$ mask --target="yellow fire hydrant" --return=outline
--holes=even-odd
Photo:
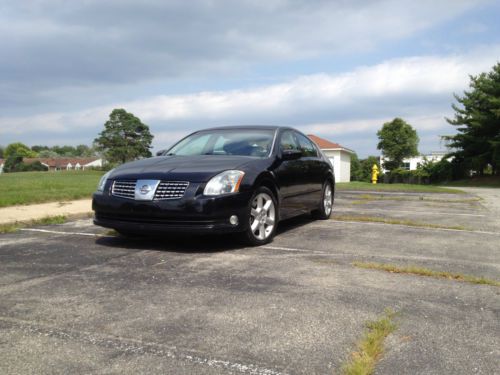
[[[378,177],[379,173],[379,170],[376,164],[374,164],[372,168],[372,177],[371,179],[373,184],[377,184]]]

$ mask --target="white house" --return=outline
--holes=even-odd
[[[44,165],[50,170],[83,170],[88,169],[94,167],[102,167],[103,162],[101,158],[95,157],[89,157],[85,158],[73,157],[70,158],[66,157],[59,158],[23,158],[23,163],[30,164],[37,161]]]
[[[23,163],[30,164],[38,160],[42,165],[46,166],[50,170],[83,170],[95,167],[102,167],[103,162],[101,158],[94,157],[86,158],[67,158],[61,157],[63,158],[23,158]],[[4,159],[0,159],[0,173],[2,173],[4,168],[5,160]]]
[[[403,160],[403,169],[410,170],[415,170],[426,161],[437,162],[441,161],[447,153],[446,151],[435,151],[428,154],[416,156],[417,157],[408,158]],[[381,155],[380,160],[380,164],[382,167],[382,172],[385,173],[388,171],[383,168],[384,157],[385,156]]]
[[[350,182],[350,176],[351,156],[355,152],[341,145],[313,135],[308,135],[309,138],[318,145],[318,146],[323,152],[330,160],[333,164],[336,182]]]

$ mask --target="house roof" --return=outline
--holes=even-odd
[[[66,167],[70,162],[74,167],[77,163],[82,166],[86,165],[100,159],[100,158],[96,157],[90,158],[66,158],[23,158],[23,162],[29,164],[37,161],[50,167],[56,168],[61,167]]]
[[[354,153],[355,152],[341,145],[319,137],[308,133],[308,137],[319,146],[320,149],[325,150],[342,150],[350,153]]]

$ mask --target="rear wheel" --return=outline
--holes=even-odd
[[[259,187],[255,192],[250,201],[248,209],[249,211],[249,221],[247,229],[244,233],[245,240],[252,245],[262,245],[270,242],[276,233],[278,207],[276,199],[271,191],[265,187]]]
[[[328,180],[323,184],[321,199],[318,209],[314,210],[312,214],[314,218],[324,220],[329,219],[333,210],[334,196],[333,184]]]

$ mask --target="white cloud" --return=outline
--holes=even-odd
[[[1,86],[7,92],[24,87],[14,104],[25,108],[30,100],[52,92],[59,94],[76,87],[89,87],[100,88],[104,84],[108,85],[108,92],[113,92],[120,85],[162,80],[215,75],[222,77],[229,72],[240,72],[254,64],[283,63],[319,57],[344,56],[349,53],[370,51],[387,42],[404,39],[464,14],[487,0],[450,0],[312,1],[303,0],[231,1],[207,1],[203,0],[181,1],[149,0],[146,5],[142,2],[126,0],[113,0],[63,1],[57,0],[25,1],[21,0],[3,3],[0,15],[0,34],[9,36],[1,41],[3,55],[10,58],[0,60]]]
[[[453,92],[460,92],[466,88],[469,81],[468,75],[489,70],[500,54],[500,44],[483,48],[461,56],[425,56],[388,60],[376,65],[356,68],[352,71],[337,75],[319,74],[298,77],[282,83],[242,90],[202,92],[184,95],[164,95],[92,108],[83,111],[54,113],[14,118],[0,118],[0,135],[21,138],[25,134],[37,139],[62,133],[83,132],[89,135],[88,142],[95,137],[113,108],[122,107],[138,116],[152,128],[153,133],[158,135],[154,144],[163,145],[192,130],[213,125],[252,123],[293,125],[310,132],[334,136],[354,134],[361,136],[365,133],[371,135],[384,122],[398,116],[406,119],[419,130],[426,132],[442,130],[445,123],[443,116],[449,115]]]
[[[238,118],[242,121],[251,118],[288,119],[296,114],[306,114],[318,109],[324,111],[340,109],[347,105],[352,108],[352,118],[362,109],[362,105],[382,99],[394,99],[400,106],[402,98],[409,98],[403,106],[408,107],[418,107],[423,98],[444,95],[452,99],[452,92],[459,92],[465,88],[469,81],[468,75],[473,74],[490,69],[500,52],[500,46],[489,47],[487,54],[483,49],[481,57],[475,55],[444,57],[418,57],[390,60],[374,66],[362,67],[348,73],[337,75],[319,74],[299,77],[288,82],[245,90],[234,90],[218,92],[204,92],[195,94],[176,96],[161,96],[122,104],[127,108],[139,114],[149,121],[166,121],[200,119],[214,119],[223,120]],[[417,102],[412,102],[411,98],[419,98]]]
[[[392,116],[378,117],[366,119],[359,119],[336,122],[296,125],[304,132],[310,134],[320,134],[324,136],[333,138],[366,135],[373,135],[379,130],[384,123],[391,121],[396,117],[402,117],[393,114]],[[451,115],[451,111],[445,111],[441,112],[424,115],[413,115],[403,116],[405,121],[421,132],[434,132],[435,135],[446,135],[435,133],[435,131],[442,130],[448,130],[447,134],[452,130],[446,122],[445,117]]]

